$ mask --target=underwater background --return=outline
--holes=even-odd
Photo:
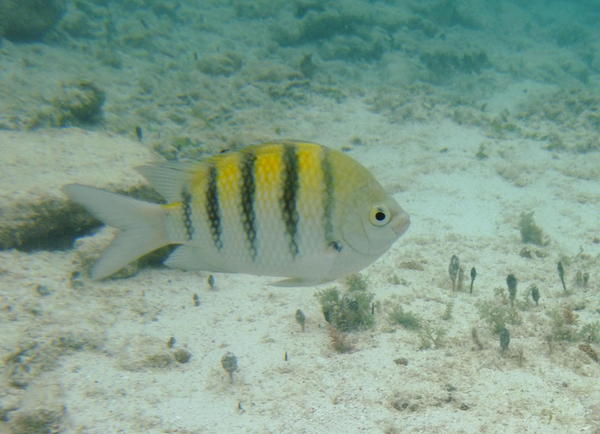
[[[600,432],[600,28],[600,5],[595,1],[490,1],[478,0],[385,1],[0,0],[0,361],[0,431],[16,433],[199,432],[491,432]],[[287,139],[311,140],[344,151],[366,166],[411,216],[411,228],[379,261],[348,280],[310,288],[273,288],[268,277],[186,272],[159,267],[160,258],[128,271],[128,278],[91,282],[85,274],[114,233],[71,204],[59,189],[74,181],[160,201],[132,168],[151,161],[197,159],[250,144]],[[325,314],[330,308],[339,313],[341,324]]]

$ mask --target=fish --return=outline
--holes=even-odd
[[[64,193],[73,201],[81,205],[102,222],[120,230],[92,269],[89,277],[95,280],[107,278],[134,260],[159,248],[169,245],[178,245],[165,262],[166,266],[180,269],[279,277],[286,278],[272,283],[277,286],[309,286],[328,282],[363,269],[384,254],[409,227],[410,217],[365,167],[345,153],[319,144],[299,141],[281,141],[248,146],[193,162],[162,162],[136,168],[165,200],[165,204],[152,203],[85,185],[70,184],[63,187]]]

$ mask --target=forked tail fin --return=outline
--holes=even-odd
[[[143,201],[91,187],[77,184],[72,184],[62,187],[64,191],[70,199],[85,207],[91,214],[108,225],[121,230],[92,269],[91,276],[94,280],[102,279],[109,276],[141,256],[166,245],[170,243],[167,234],[165,226],[165,211],[160,205]]]

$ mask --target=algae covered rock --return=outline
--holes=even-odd
[[[65,0],[0,0],[0,37],[4,37],[11,40],[18,41],[36,40],[42,37],[45,33],[53,28],[61,19],[66,9]]]
[[[0,147],[2,151],[0,185],[0,250],[15,248],[25,251],[64,248],[71,244],[73,235],[78,236],[94,224],[89,213],[71,203],[61,191],[63,185],[69,183],[82,183],[131,194],[150,191],[144,186],[143,177],[131,168],[138,165],[145,164],[154,159],[153,153],[140,142],[123,137],[82,130],[77,128],[64,128],[32,132],[0,131]]]
[[[105,100],[105,96],[104,92],[91,82],[84,81],[64,87],[62,93],[54,101],[54,105],[56,109],[56,120],[57,126],[64,126],[86,124],[92,124],[101,118],[102,110],[102,106]]]
[[[242,59],[238,54],[231,52],[227,53],[220,53],[204,57],[198,61],[197,66],[200,71],[208,75],[217,76],[228,76],[238,71],[242,66]]]
[[[106,98],[104,91],[93,83],[88,81],[77,81],[72,83],[64,84],[55,92],[54,96],[46,101],[47,104],[34,112],[27,123],[27,128],[32,129],[47,127],[57,127],[88,126],[93,125],[101,121],[103,117],[103,113],[102,108]]]

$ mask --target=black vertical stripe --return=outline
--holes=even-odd
[[[206,192],[206,211],[208,218],[211,234],[215,247],[220,250],[223,246],[221,238],[222,230],[221,215],[218,192],[217,179],[217,170],[215,166],[211,166],[209,169],[207,189]]]
[[[325,239],[326,243],[328,244],[334,240],[333,228],[334,196],[334,177],[330,159],[331,155],[330,150],[324,147],[322,149],[323,154],[321,166],[323,174],[324,185],[323,206],[324,213],[323,214],[323,220]]]
[[[192,214],[191,199],[191,195],[186,187],[182,192],[182,198],[184,226],[185,228],[187,240],[192,240],[194,230],[192,222]]]
[[[283,187],[281,202],[282,217],[285,225],[287,235],[289,238],[289,249],[292,256],[294,257],[298,255],[299,251],[297,239],[299,218],[297,206],[299,183],[298,162],[296,148],[295,144],[285,144],[282,157],[283,166],[282,171],[282,189]]]
[[[256,187],[254,170],[256,157],[254,153],[250,152],[242,153],[241,168],[241,175],[242,183],[240,191],[241,215],[241,220],[247,242],[248,249],[253,262],[256,258],[257,253],[256,238],[257,234],[256,232],[255,209],[255,195]]]

